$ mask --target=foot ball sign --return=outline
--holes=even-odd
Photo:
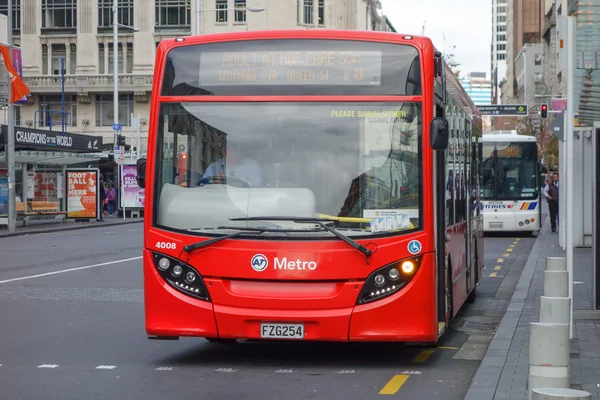
[[[67,218],[96,218],[98,206],[98,169],[68,169],[66,173],[67,214]]]

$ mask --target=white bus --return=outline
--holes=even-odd
[[[479,140],[482,157],[482,172],[480,192],[480,197],[484,220],[484,232],[538,232],[541,227],[541,183],[541,166],[538,159],[538,146],[536,137],[520,135],[514,131],[486,131]]]

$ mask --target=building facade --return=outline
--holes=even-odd
[[[113,139],[113,58],[117,56],[119,96],[118,120],[130,145],[129,133],[133,116],[139,115],[142,152],[146,149],[151,89],[156,49],[161,40],[191,35],[233,31],[324,28],[370,30],[394,30],[383,14],[379,0],[118,0],[118,23],[136,28],[119,27],[118,46],[113,46],[112,23],[112,0],[13,0],[13,24],[14,44],[21,47],[24,80],[31,92],[27,102],[17,112],[17,123],[22,126],[56,130],[62,128],[61,69],[64,69],[64,113],[67,131],[103,137],[106,149],[112,148]],[[0,0],[0,13],[7,14],[7,0]],[[261,12],[248,12],[245,7],[264,8]]]
[[[492,103],[498,103],[501,95],[499,91],[499,80],[505,76],[506,72],[507,38],[508,8],[508,0],[492,0],[492,33],[491,56],[491,67],[490,69],[493,88]]]
[[[460,78],[461,84],[475,105],[489,105],[492,101],[493,87],[493,82],[487,79],[485,72],[470,72],[466,77]]]

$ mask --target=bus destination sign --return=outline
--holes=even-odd
[[[232,52],[201,52],[199,82],[201,86],[246,85],[295,85],[380,86],[382,73],[382,51],[337,51],[308,50],[304,51],[254,51]]]

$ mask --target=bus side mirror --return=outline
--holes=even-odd
[[[439,151],[443,151],[447,149],[449,138],[449,134],[448,121],[444,118],[435,117],[431,122],[430,127],[430,145],[433,150]]]
[[[136,164],[137,174],[136,178],[137,184],[140,188],[145,188],[146,166],[146,158],[141,158],[137,160]]]

